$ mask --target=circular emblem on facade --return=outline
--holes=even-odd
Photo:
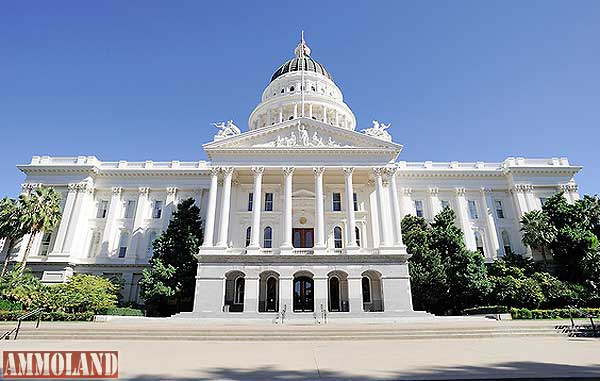
[[[302,225],[306,224],[307,220],[305,217],[301,217],[299,220],[300,224]]]

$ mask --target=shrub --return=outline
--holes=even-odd
[[[511,311],[511,315],[513,319],[567,319],[571,317],[576,318],[583,318],[584,316],[575,310],[567,308],[557,309],[550,309],[546,310],[538,309],[530,310],[526,308],[513,308]],[[600,308],[583,308],[582,311],[596,316],[600,316]]]
[[[114,308],[109,308],[104,311],[103,314],[107,315],[122,316],[144,316],[143,310],[134,308],[126,307],[112,307]]]
[[[23,310],[23,307],[21,303],[10,301],[11,300],[0,299],[0,311],[18,311]]]
[[[90,321],[94,319],[94,313],[90,312],[68,313],[57,311],[53,311],[49,312],[43,312],[40,320],[47,321]],[[16,321],[18,317],[26,313],[26,311],[0,311],[0,321]],[[37,320],[37,315],[28,318],[25,320]]]
[[[495,306],[483,306],[464,309],[462,312],[463,315],[467,315],[488,314],[497,314],[508,313],[512,310],[507,306],[501,306],[497,305]]]

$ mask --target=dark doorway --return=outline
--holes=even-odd
[[[312,248],[314,243],[314,229],[310,228],[293,228],[293,246],[296,248]]]
[[[330,299],[330,312],[340,312],[340,294],[339,279],[336,277],[331,277],[329,283]]]
[[[294,303],[293,308],[294,312],[314,312],[314,294],[313,290],[314,286],[313,279],[305,276],[295,278],[294,283]]]
[[[277,280],[274,276],[267,279],[266,290],[266,312],[277,312]]]

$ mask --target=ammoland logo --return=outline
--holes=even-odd
[[[85,379],[118,378],[118,351],[3,351],[3,377],[7,379]]]

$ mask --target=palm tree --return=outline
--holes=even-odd
[[[546,250],[547,246],[555,240],[558,232],[555,226],[551,223],[550,219],[546,214],[539,210],[534,210],[524,214],[521,220],[522,226],[520,230],[523,233],[522,242],[533,249],[538,248],[540,249],[544,262],[544,266],[547,267],[547,261]]]
[[[0,274],[0,278],[5,276],[9,261],[11,252],[15,242],[19,239],[23,237],[24,233],[20,222],[16,200],[8,198],[3,198],[0,202],[0,239],[4,239],[8,246],[1,273]]]
[[[26,266],[34,238],[38,233],[51,231],[57,225],[61,217],[60,201],[61,195],[52,188],[46,187],[40,187],[35,189],[32,193],[21,195],[17,201],[21,223],[25,231],[29,237],[20,269],[21,274]]]

